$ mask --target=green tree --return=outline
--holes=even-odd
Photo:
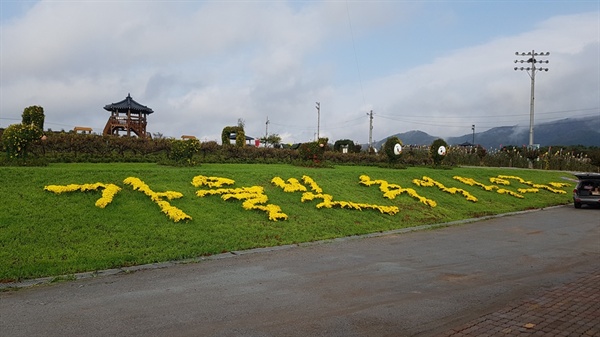
[[[265,147],[268,147],[270,143],[271,145],[280,144],[281,140],[281,137],[277,134],[271,134],[266,137],[262,137],[261,136],[260,141],[265,144]]]
[[[22,123],[27,125],[32,124],[41,130],[43,130],[45,117],[43,107],[39,106],[30,106],[25,108],[22,115]]]

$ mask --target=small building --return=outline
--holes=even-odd
[[[245,145],[250,146],[254,146],[258,147],[260,145],[260,141],[259,140],[255,140],[255,138],[245,135]],[[237,135],[236,133],[232,133],[229,135],[230,143],[235,143]]]
[[[109,118],[103,131],[103,135],[119,135],[120,132],[126,132],[126,135],[130,137],[133,132],[137,137],[144,138],[151,136],[146,132],[147,120],[147,115],[153,113],[152,109],[137,102],[129,95],[123,100],[119,102],[106,105],[104,109],[112,113]]]
[[[92,128],[88,127],[83,127],[77,126],[72,130],[76,133],[87,134],[91,134],[93,130]]]

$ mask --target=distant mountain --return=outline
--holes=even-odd
[[[419,145],[430,144],[434,141],[440,137],[432,136],[424,132],[420,131],[412,130],[414,131],[410,131],[395,135],[402,140],[403,144],[408,145]],[[379,142],[382,146],[384,144],[387,138]]]
[[[543,146],[556,146],[560,145],[565,146],[573,145],[594,146],[600,146],[600,116],[579,119],[569,118],[536,125],[534,129],[534,143]],[[475,135],[475,143],[480,144],[486,148],[498,148],[502,145],[513,145],[517,146],[529,144],[529,127],[506,126],[504,127],[497,127]],[[446,140],[449,144],[457,144],[467,141],[472,142],[472,134],[458,137],[451,137]]]
[[[595,146],[600,146],[600,116],[595,117],[581,118],[569,118],[546,123],[535,125],[534,132],[534,143],[543,146],[568,146],[572,145]],[[480,133],[475,133],[475,144],[479,144],[485,148],[499,148],[500,146],[511,145],[519,146],[529,144],[529,127],[517,126],[502,126],[490,129]],[[441,137],[432,136],[424,132],[415,130],[407,132],[391,135],[380,141],[375,143],[374,147],[379,148],[383,145],[388,137],[395,136],[399,138],[405,145],[429,145],[436,139]],[[446,142],[451,145],[456,145],[464,143],[471,143],[473,140],[473,134],[466,134],[461,136],[444,138]]]

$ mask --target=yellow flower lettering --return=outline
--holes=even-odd
[[[173,206],[168,202],[162,199],[165,198],[169,200],[181,198],[184,195],[179,192],[170,191],[162,192],[155,192],[146,184],[138,178],[134,177],[128,177],[123,182],[128,185],[131,185],[133,189],[141,192],[150,197],[152,201],[156,203],[160,208],[162,212],[166,214],[169,218],[175,222],[178,222],[182,220],[191,220],[192,218],[184,212],[176,207]]]
[[[279,206],[272,204],[267,204],[268,198],[264,192],[264,188],[260,186],[251,186],[253,187],[229,188],[223,188],[204,190],[199,190],[196,192],[197,196],[202,197],[209,195],[220,195],[223,200],[235,199],[238,200],[243,200],[242,207],[247,210],[259,210],[267,213],[270,221],[286,220],[289,217],[283,212]],[[196,176],[193,180],[192,184],[197,187],[205,186],[212,187],[218,187],[224,185],[233,185],[235,181],[227,178]]]

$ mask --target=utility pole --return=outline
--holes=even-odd
[[[371,109],[370,113],[367,113],[367,114],[370,118],[369,136],[369,147],[368,151],[370,154],[372,147],[372,139],[373,121],[373,112]]]
[[[317,142],[319,141],[320,137],[320,102],[316,102],[316,107],[318,115],[318,119],[317,134]]]
[[[545,52],[537,53],[533,50],[527,53],[523,52],[516,52],[515,55],[523,57],[525,59],[515,60],[514,63],[531,63],[531,65],[527,67],[514,67],[514,70],[526,70],[531,79],[530,109],[530,118],[529,141],[529,147],[533,148],[534,143],[533,139],[534,119],[534,97],[535,79],[535,75],[537,71],[548,71],[548,68],[541,67],[537,67],[536,64],[539,63],[543,64],[544,63],[548,64],[550,62],[547,60],[540,60],[535,58],[538,57],[549,56],[550,52]]]
[[[472,140],[473,147],[475,144],[475,126],[473,123],[472,128],[473,135]]]
[[[268,117],[267,115],[266,125],[265,140],[265,147],[267,147],[268,131],[268,126],[270,122],[269,121]]]

